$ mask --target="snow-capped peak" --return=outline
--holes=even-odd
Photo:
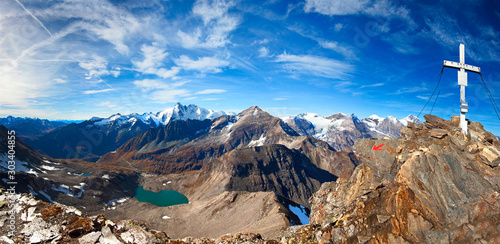
[[[390,123],[394,124],[396,124],[400,121],[399,120],[392,116],[388,116],[387,118],[386,116],[386,121],[387,119]]]
[[[375,120],[380,120],[382,119],[378,116],[374,114],[368,117],[369,118]]]
[[[415,116],[411,114],[406,117],[400,120],[401,123],[405,126],[407,126],[409,121],[410,122],[416,123],[418,124],[423,122]]]
[[[127,122],[131,123],[131,126],[137,122],[137,121],[141,121],[145,124],[156,126],[166,125],[169,121],[174,120],[185,120],[189,119],[198,120],[211,119],[227,114],[222,111],[217,111],[201,108],[193,104],[188,105],[184,105],[177,103],[174,107],[168,108],[156,113],[146,113],[140,114],[134,113],[127,115],[115,114],[106,119],[98,118],[91,120],[96,122],[93,125],[100,126],[116,123],[120,125]]]

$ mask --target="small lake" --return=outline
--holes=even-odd
[[[170,190],[165,190],[158,192],[154,192],[146,190],[140,185],[136,190],[134,196],[138,201],[142,202],[146,202],[162,207],[170,206],[180,204],[184,204],[189,203],[188,198],[182,194],[176,191]]]

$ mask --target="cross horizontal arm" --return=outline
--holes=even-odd
[[[447,61],[445,59],[444,64],[444,66],[447,67],[458,69],[462,69],[462,68],[468,71],[476,73],[481,73],[480,67],[478,67],[470,65],[458,63],[459,62]]]

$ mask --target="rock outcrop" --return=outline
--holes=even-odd
[[[7,243],[108,243],[112,244],[117,243],[135,243],[139,244],[158,243],[164,243],[169,242],[170,238],[163,232],[151,230],[142,223],[131,220],[116,222],[111,221],[100,215],[92,217],[83,217],[81,212],[75,208],[66,206],[61,204],[52,204],[37,200],[35,200],[31,194],[15,194],[7,193],[4,189],[0,189],[0,202],[3,203],[0,209],[0,243]]]
[[[485,131],[480,123],[469,122],[469,133],[467,137],[463,135],[458,125],[459,121],[457,116],[448,121],[435,116],[426,115],[424,124],[410,123],[401,130],[403,137],[398,139],[363,139],[356,142],[354,149],[359,157],[361,164],[349,179],[339,179],[335,182],[323,184],[321,188],[311,199],[312,206],[310,219],[313,227],[305,232],[315,235],[315,241],[326,243],[492,243],[500,242],[500,153],[500,141],[490,133]]]

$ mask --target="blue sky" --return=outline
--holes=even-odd
[[[435,87],[444,60],[458,61],[458,43],[466,44],[466,63],[481,67],[485,81],[499,103],[500,79],[499,61],[500,3],[492,1],[400,1],[342,0],[338,1],[312,0],[291,1],[269,0],[265,1],[211,0],[181,1],[174,0],[128,1],[79,0],[67,1],[4,0],[0,13],[0,116],[12,115],[57,119],[87,119],[93,116],[107,117],[113,113],[156,112],[180,102],[212,109],[238,112],[255,104],[277,116],[295,115],[304,112],[313,112],[325,116],[338,112],[366,117],[372,114],[402,118],[409,114],[418,114]],[[500,124],[477,75],[470,73],[466,95],[470,106],[468,118],[482,122],[488,130],[500,135]],[[447,118],[459,114],[459,92],[456,70],[445,70],[439,89],[441,94],[432,113]]]

